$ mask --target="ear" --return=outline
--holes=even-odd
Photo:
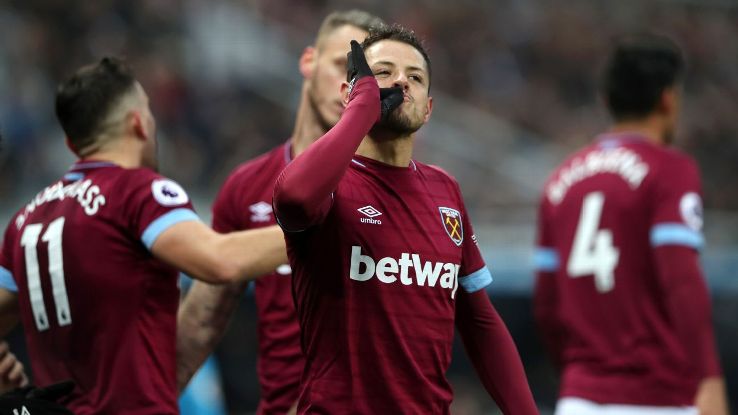
[[[343,105],[345,108],[348,104],[349,100],[349,83],[345,82],[342,82],[340,89],[342,100]]]
[[[432,112],[433,106],[433,98],[434,97],[430,96],[428,98],[428,102],[425,110],[424,119],[424,123],[427,123],[429,120]]]
[[[307,46],[304,50],[299,60],[299,69],[304,79],[308,79],[311,78],[314,70],[317,57],[317,50],[312,46]]]
[[[65,143],[67,147],[75,156],[79,157],[79,155],[76,149],[72,143],[71,142],[69,138],[65,136]]]
[[[676,90],[673,88],[667,88],[662,92],[659,104],[659,109],[663,114],[670,115],[676,111],[677,107],[677,103]]]
[[[134,136],[139,139],[144,141],[148,139],[146,129],[144,125],[144,121],[138,111],[132,111],[127,115],[128,122],[128,126],[131,130]]]

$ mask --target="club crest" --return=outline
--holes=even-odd
[[[458,246],[460,246],[463,240],[463,229],[460,211],[455,209],[444,207],[439,207],[442,223],[446,232],[453,242]]]

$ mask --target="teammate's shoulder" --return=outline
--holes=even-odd
[[[270,166],[281,166],[286,163],[289,157],[289,153],[285,153],[290,150],[287,144],[282,144],[265,153],[263,153],[253,158],[241,163],[234,168],[228,176],[227,180],[231,180],[239,178],[243,178],[261,173]]]

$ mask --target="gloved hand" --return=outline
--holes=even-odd
[[[362,47],[356,40],[351,40],[351,51],[347,56],[347,80],[349,83],[349,95],[355,84],[362,78],[369,76],[374,76],[372,71],[368,64]],[[380,118],[384,119],[395,109],[401,105],[404,99],[402,87],[392,87],[390,88],[380,88],[380,99],[381,111]]]
[[[16,389],[0,396],[0,415],[18,415],[22,414],[41,415],[75,415],[70,410],[57,402],[58,400],[72,392],[74,388],[74,383],[70,381],[64,381],[41,388],[30,386]]]

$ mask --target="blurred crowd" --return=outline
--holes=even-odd
[[[683,121],[676,144],[697,157],[703,172],[708,208],[728,210],[738,209],[738,195],[734,185],[738,170],[738,125],[733,114],[738,114],[738,52],[738,6],[731,2],[707,1],[572,0],[564,3],[544,0],[444,1],[425,0],[371,1],[224,0],[215,2],[200,0],[118,0],[82,1],[6,0],[0,10],[0,129],[5,137],[0,162],[0,193],[6,201],[29,193],[60,174],[71,161],[53,114],[53,96],[56,83],[79,66],[106,54],[127,56],[150,95],[162,138],[162,172],[181,181],[187,187],[211,195],[236,164],[281,142],[291,134],[294,95],[284,95],[281,102],[258,92],[259,76],[248,63],[269,57],[269,42],[278,41],[293,57],[282,70],[291,71],[298,79],[297,58],[328,11],[357,6],[413,28],[427,40],[433,65],[433,87],[538,136],[542,142],[568,148],[580,146],[608,125],[597,95],[597,72],[615,36],[649,30],[670,35],[684,47],[689,63]],[[279,34],[277,38],[250,29],[257,21]],[[227,67],[241,64],[241,74],[234,77]]]

